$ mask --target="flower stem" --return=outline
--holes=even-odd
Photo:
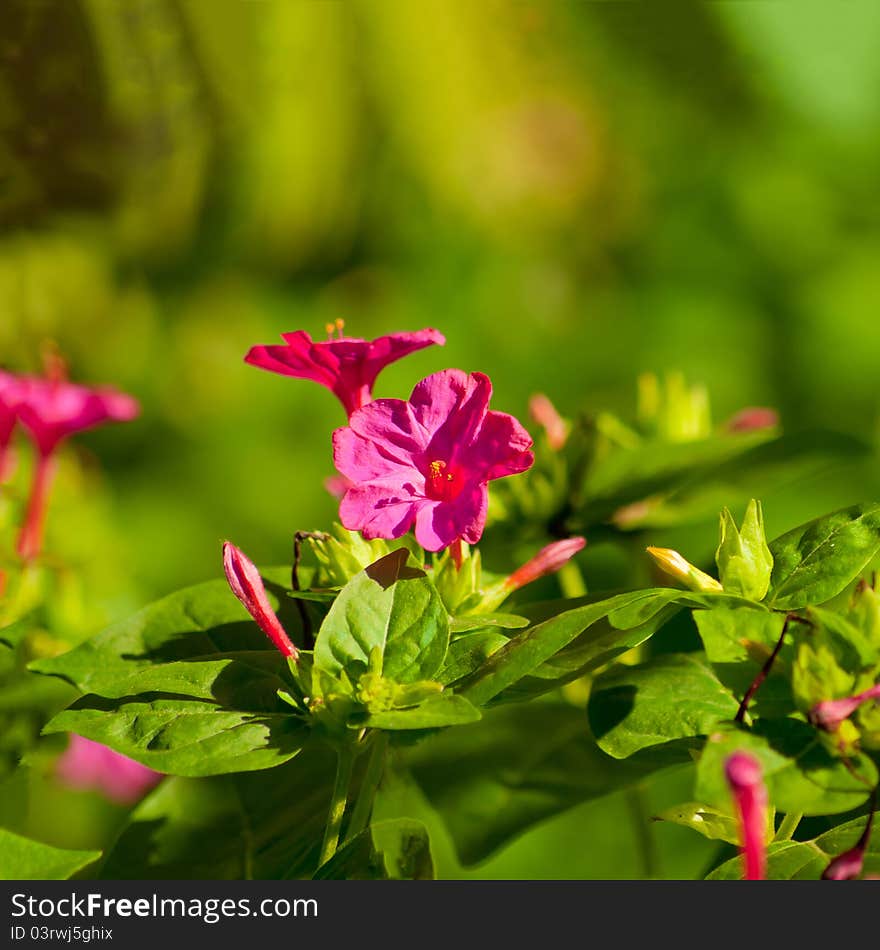
[[[387,735],[383,732],[376,732],[363,780],[346,833],[345,842],[349,841],[366,828],[370,818],[376,792],[384,772],[387,746]]]
[[[341,746],[338,750],[338,754],[336,775],[319,862],[319,868],[330,860],[336,852],[338,846],[340,832],[347,803],[348,791],[351,778],[354,759],[354,751],[348,746]]]
[[[794,614],[787,614],[785,619],[780,636],[772,652],[755,678],[748,688],[741,702],[735,717],[735,722],[743,724],[750,701],[763,683],[769,674],[783,645],[790,623],[795,622],[809,625],[809,621]]]
[[[42,545],[43,528],[50,490],[55,470],[54,457],[50,454],[40,454],[37,458],[25,520],[20,533],[17,547],[18,553],[23,559],[30,560],[39,555]]]
[[[778,842],[791,840],[794,833],[803,817],[803,813],[793,812],[785,814],[778,829],[775,834],[773,840]]]

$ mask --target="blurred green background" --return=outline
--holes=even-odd
[[[486,371],[495,385],[494,407],[525,417],[529,394],[545,391],[565,414],[598,408],[633,414],[637,373],[675,369],[708,385],[717,421],[748,405],[778,406],[787,433],[822,425],[872,438],[879,431],[880,289],[880,7],[875,2],[545,3],[456,0],[126,0],[5,0],[0,22],[0,366],[35,371],[43,340],[56,340],[78,381],[112,383],[142,400],[142,418],[77,439],[49,521],[50,547],[81,572],[79,636],[179,586],[218,575],[221,539],[231,538],[260,563],[288,561],[293,530],[327,527],[336,509],[322,482],[332,471],[329,434],[345,417],[329,392],[245,366],[247,348],[299,328],[321,338],[326,322],[342,317],[354,337],[434,326],[449,340],[387,369],[377,394],[403,396],[419,378],[445,366]],[[637,855],[609,853],[603,842],[626,803],[590,805],[533,833],[483,871],[490,876],[629,876],[646,872]],[[839,505],[880,497],[880,470],[871,459],[764,497],[769,535]],[[675,829],[662,829],[676,858],[653,873],[696,875],[711,852],[698,841],[681,859]],[[699,555],[712,550],[714,526],[688,528]],[[75,845],[87,833],[50,829],[43,837]]]

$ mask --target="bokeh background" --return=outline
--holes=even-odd
[[[219,574],[220,540],[231,537],[259,563],[285,562],[294,530],[326,528],[336,508],[322,481],[332,473],[329,433],[345,419],[333,396],[315,386],[261,372],[241,362],[249,346],[298,328],[321,338],[326,323],[341,317],[354,337],[434,325],[449,340],[387,369],[377,394],[403,396],[419,378],[445,366],[488,372],[495,386],[494,406],[524,418],[529,394],[545,391],[565,413],[601,408],[632,416],[639,372],[679,370],[708,386],[717,420],[748,404],[778,407],[787,433],[824,426],[870,439],[878,433],[880,342],[880,7],[874,1],[574,3],[485,0],[4,0],[0,24],[0,366],[36,371],[46,340],[55,341],[79,381],[110,383],[137,395],[144,408],[139,421],[90,433],[68,451],[50,519],[48,544],[67,571],[62,625],[77,639],[172,589]],[[621,849],[632,801],[616,796],[548,822],[476,872],[489,877],[692,876],[710,859],[712,847],[663,827]],[[61,845],[84,846],[110,834],[122,814],[87,793],[61,792],[42,774],[6,785],[3,823]],[[877,459],[869,457],[764,496],[770,535],[834,507],[880,496]],[[672,538],[710,553],[715,529],[707,522]],[[3,499],[4,548],[10,548],[13,500]],[[681,797],[681,788],[653,790],[659,808]],[[0,714],[28,702],[21,691],[0,700]],[[447,875],[461,873],[448,853],[440,868]]]

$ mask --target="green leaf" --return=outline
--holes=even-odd
[[[0,880],[66,880],[76,873],[102,856],[100,851],[63,850],[18,835],[4,829],[0,829]]]
[[[34,629],[35,625],[35,620],[29,616],[18,620],[0,628],[0,644],[10,649],[16,649],[23,641],[30,631]]]
[[[369,714],[359,725],[373,728],[389,730],[412,730],[438,728],[475,722],[481,718],[481,712],[462,696],[449,693],[443,693],[428,699],[417,706],[407,709],[393,709]]]
[[[351,666],[366,668],[373,648],[379,648],[383,656],[382,675],[403,683],[433,678],[443,662],[449,641],[448,615],[434,586],[423,571],[405,567],[408,551],[400,549],[382,558],[353,577],[338,595],[321,626],[315,645],[315,669],[336,679]]]
[[[171,778],[164,781],[137,807],[107,857],[100,873],[104,879],[210,879],[214,880],[245,879],[310,878],[316,868],[335,775],[336,756],[328,745],[311,741],[300,756],[271,772],[249,772],[204,779]]]
[[[569,610],[538,624],[511,638],[508,643],[492,654],[483,665],[459,684],[458,688],[474,705],[483,705],[507,688],[535,670],[580,636],[598,621],[607,618],[608,625],[602,627],[594,640],[581,642],[584,668],[594,668],[607,663],[639,642],[645,639],[631,636],[631,632],[681,596],[681,592],[668,589],[651,589],[621,594]]]
[[[697,802],[688,802],[664,810],[656,816],[655,820],[673,823],[692,829],[710,840],[719,840],[734,844],[739,844],[738,821],[729,814]]]
[[[437,680],[445,685],[454,683],[477,670],[492,654],[508,642],[508,637],[494,629],[486,629],[456,637],[451,640],[443,665],[437,675]]]
[[[595,679],[588,707],[590,724],[600,747],[614,758],[625,758],[642,749],[681,739],[706,735],[722,721],[732,719],[737,711],[739,703],[721,683],[707,662],[695,654],[671,654],[658,656],[639,666],[618,666]]]
[[[302,719],[290,713],[290,708],[276,698],[276,711],[226,709],[217,704],[184,698],[154,698],[155,693],[118,699],[88,695],[54,717],[44,729],[44,733],[73,732],[101,743],[160,772],[193,777],[270,768],[282,764],[300,751],[308,735],[308,729]]]
[[[731,609],[723,608],[695,611],[693,617],[703,643],[707,657],[722,684],[737,697],[743,697],[777,644],[785,620],[784,615],[750,607]],[[790,677],[792,663],[796,654],[795,640],[801,633],[801,625],[791,625],[784,645],[767,678],[749,705],[750,716],[785,717],[795,710]]]
[[[427,828],[422,823],[408,817],[378,822],[359,834],[338,851],[331,860],[322,866],[314,876],[316,880],[338,879],[347,880],[429,880],[435,877]]]
[[[477,863],[539,821],[563,811],[581,802],[633,785],[662,765],[646,755],[620,762],[602,753],[590,735],[583,710],[560,702],[543,700],[527,704],[503,706],[488,710],[480,722],[433,735],[414,746],[397,752],[445,823],[463,864]]]
[[[774,880],[818,880],[832,859],[855,846],[864,830],[866,818],[862,817],[849,821],[809,841],[787,841],[770,844],[767,853],[767,878]],[[865,876],[880,874],[880,835],[873,834],[866,849],[863,872]],[[722,864],[708,875],[709,880],[742,880],[743,869],[741,859],[737,857]]]
[[[225,581],[216,580],[180,590],[150,605],[61,656],[37,660],[29,668],[40,673],[63,677],[84,692],[117,698],[148,690],[183,693],[201,698],[211,698],[214,679],[265,674],[266,669],[280,669],[284,663],[229,589]],[[290,575],[287,567],[261,571],[271,600],[291,637],[301,628],[296,605],[285,596],[284,579]],[[263,672],[229,669],[231,659],[247,668],[257,664]],[[199,666],[220,660],[221,666]],[[188,673],[185,663],[194,665]]]
[[[730,794],[724,775],[724,762],[735,751],[746,751],[755,756],[761,764],[771,804],[783,812],[800,812],[806,815],[819,815],[843,812],[857,807],[865,802],[877,780],[877,767],[866,755],[853,756],[848,765],[831,755],[821,742],[815,729],[799,719],[759,720],[751,731],[730,724],[720,728],[709,737],[698,764],[696,798],[713,807],[730,808]]]
[[[871,503],[840,510],[797,527],[771,542],[770,549],[775,561],[766,602],[777,610],[789,610],[825,603],[845,589],[880,551],[880,503]]]
[[[511,629],[519,629],[528,626],[529,622],[528,618],[514,614],[502,613],[490,613],[481,615],[466,615],[450,618],[450,634],[461,634],[490,628]]]

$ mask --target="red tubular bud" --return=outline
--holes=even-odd
[[[766,872],[767,793],[763,782],[761,766],[756,758],[746,752],[736,752],[726,759],[725,775],[732,792],[739,821],[744,867],[744,879],[749,880],[764,880]]]
[[[808,718],[813,725],[828,732],[835,732],[846,719],[863,703],[872,699],[880,699],[880,683],[857,695],[836,700],[828,700],[820,702],[811,708],[808,714]]]
[[[871,800],[871,807],[865,828],[856,845],[832,860],[822,874],[822,880],[854,880],[862,873],[865,853],[870,839],[876,803],[876,789]]]
[[[530,417],[544,429],[549,445],[553,450],[558,451],[565,445],[568,435],[568,426],[548,397],[541,393],[536,393],[529,399],[528,409]]]
[[[296,662],[299,656],[299,651],[289,638],[269,602],[262,579],[255,565],[236,547],[230,541],[223,544],[223,560],[225,574],[231,590],[251,615],[261,629],[284,656],[292,658]]]
[[[776,410],[768,407],[748,407],[739,411],[727,421],[725,428],[731,432],[749,432],[776,427],[779,423],[779,415]]]
[[[543,548],[531,559],[508,576],[503,583],[504,587],[509,591],[514,591],[540,578],[556,572],[560,569],[586,545],[586,539],[582,537],[574,537],[551,543]]]

